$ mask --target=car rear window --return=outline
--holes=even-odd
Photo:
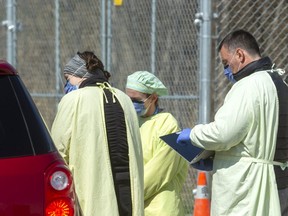
[[[24,156],[34,155],[47,153],[55,150],[55,147],[48,131],[32,99],[21,80],[18,76],[0,76],[0,158]]]

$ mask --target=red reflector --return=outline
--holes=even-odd
[[[46,209],[46,216],[70,216],[74,215],[74,210],[71,202],[66,199],[59,199],[55,200],[48,205]]]
[[[1,59],[0,62],[0,75],[17,75],[17,72],[15,68],[6,61]]]

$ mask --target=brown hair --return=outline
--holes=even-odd
[[[91,85],[95,85],[98,82],[108,82],[108,81],[111,76],[111,75],[108,71],[104,70],[104,66],[102,62],[93,52],[89,51],[88,51],[81,52],[77,52],[77,53],[81,59],[82,58],[86,63],[86,66],[88,73],[92,75],[88,78],[82,81],[79,87],[80,88]]]
[[[86,67],[89,73],[95,75],[101,71],[102,71],[107,79],[110,79],[108,78],[112,76],[111,75],[108,71],[104,70],[104,66],[102,62],[93,52],[89,51],[85,51],[81,53],[79,52],[76,53],[86,62]]]

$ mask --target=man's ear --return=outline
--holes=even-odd
[[[243,50],[239,48],[236,50],[236,53],[241,63],[244,63],[246,58],[246,52]]]

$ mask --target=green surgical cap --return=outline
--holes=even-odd
[[[167,89],[161,81],[153,74],[149,72],[145,71],[138,71],[128,76],[127,81],[126,88],[127,88],[140,92],[144,93],[149,94],[155,93],[160,96],[166,95],[168,94],[168,90]]]

